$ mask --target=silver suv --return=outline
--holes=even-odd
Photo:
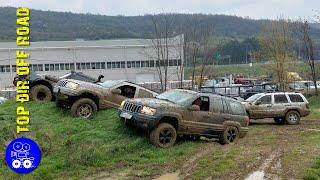
[[[301,93],[281,92],[277,92],[275,93],[262,93],[256,94],[247,99],[243,103],[245,104],[246,110],[251,120],[252,119],[274,118],[275,122],[279,124],[282,124],[286,122],[289,124],[299,124],[300,118],[306,116],[310,114],[309,104],[307,100]]]

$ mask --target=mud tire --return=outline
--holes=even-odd
[[[176,129],[170,124],[166,123],[160,123],[156,128],[151,131],[150,135],[150,139],[151,143],[158,147],[165,148],[167,148],[173,146],[176,141],[177,137]]]
[[[42,85],[37,85],[33,87],[32,87],[30,92],[30,96],[33,101],[38,102],[48,102],[52,100],[52,93],[48,86]]]
[[[292,111],[288,111],[286,114],[285,119],[288,124],[291,125],[299,124],[300,122],[300,116],[299,112],[298,112],[294,110],[290,110]]]
[[[81,98],[74,102],[72,106],[71,107],[71,114],[75,117],[80,117],[86,119],[88,119],[93,118],[93,117],[96,113],[98,108],[97,107],[96,103],[92,100],[88,98]]]
[[[239,131],[237,127],[233,126],[227,126],[221,134],[219,140],[220,143],[224,145],[225,144],[232,144],[236,143],[239,138]]]

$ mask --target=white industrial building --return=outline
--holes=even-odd
[[[143,82],[152,82],[159,81],[159,78],[156,63],[157,52],[154,45],[155,40],[149,39],[121,39],[117,40],[78,41],[58,41],[36,42],[31,42],[31,46],[23,48],[30,53],[30,57],[29,61],[31,70],[41,74],[45,74],[57,76],[61,76],[73,70],[82,72],[93,77],[97,77],[101,74],[105,76],[104,80],[127,80],[138,83]],[[12,86],[12,82],[15,75],[15,53],[18,48],[14,42],[2,42],[0,45],[0,89]],[[180,66],[183,62],[183,34],[169,39],[169,45],[168,80],[179,80]]]

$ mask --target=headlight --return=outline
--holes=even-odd
[[[125,103],[125,101],[122,101],[120,105],[120,108],[124,108],[123,107]]]
[[[77,89],[79,85],[79,84],[72,82],[68,82],[65,87],[68,88],[73,89]]]
[[[141,113],[149,115],[154,115],[156,113],[156,109],[145,106],[144,105],[141,111]]]

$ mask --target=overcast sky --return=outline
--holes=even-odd
[[[320,0],[0,0],[0,6],[12,6],[16,7],[20,6],[24,6],[35,9],[58,11],[64,11],[80,13],[87,13],[109,15],[127,15],[125,16],[151,14],[165,12],[188,13],[224,14],[231,15],[235,15],[245,17],[250,17],[256,19],[274,19],[278,17],[286,17],[296,19],[300,17],[312,19],[318,10],[320,10]]]

